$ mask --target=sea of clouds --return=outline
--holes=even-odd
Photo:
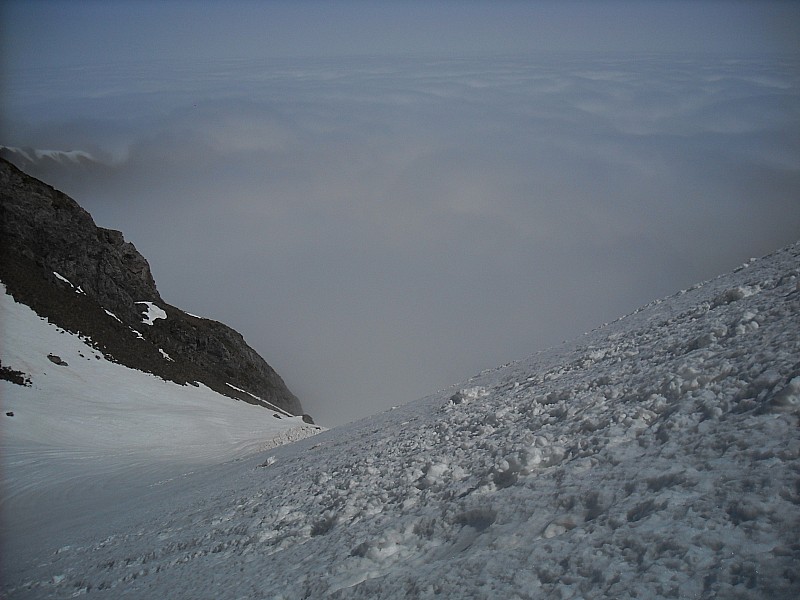
[[[51,165],[34,174],[75,197],[101,225],[122,230],[150,261],[162,295],[169,303],[233,325],[278,371],[320,423],[333,424],[415,398],[485,368],[516,359],[618,317],[644,303],[713,276],[795,240],[800,229],[800,69],[793,59],[650,56],[574,56],[514,56],[486,59],[381,58],[159,62],[12,73],[5,101],[4,146],[88,151],[99,162],[90,166]]]

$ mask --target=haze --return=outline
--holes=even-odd
[[[800,8],[793,2],[473,2],[6,2],[1,5],[3,73],[1,145],[86,151],[100,161],[93,168],[64,165],[36,175],[73,196],[102,226],[118,229],[148,258],[164,300],[189,311],[231,324],[278,371],[320,424],[336,425],[419,397],[478,372],[541,350],[796,240],[800,231],[800,93],[798,86]]]

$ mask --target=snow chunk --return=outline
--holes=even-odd
[[[800,411],[800,375],[790,380],[788,384],[775,394],[770,403],[773,411],[778,412],[796,413]]]
[[[166,319],[167,315],[165,311],[154,304],[154,303],[146,301],[140,301],[135,304],[142,304],[146,305],[146,309],[142,311],[144,316],[143,323],[149,325],[153,325],[156,319]]]
[[[485,388],[486,387],[479,386],[466,388],[460,390],[452,396],[450,398],[450,402],[456,405],[469,402],[489,395]]]
[[[726,290],[714,298],[711,305],[714,308],[732,303],[751,296],[759,292],[760,290],[759,286],[738,286]]]

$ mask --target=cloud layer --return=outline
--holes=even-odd
[[[337,423],[414,398],[482,369],[529,354],[675,291],[794,240],[800,230],[800,106],[796,63],[776,60],[718,60],[655,57],[628,58],[385,59],[177,62],[103,72],[62,71],[18,82],[9,95],[5,145],[87,151],[106,160],[104,166],[77,171],[60,168],[40,175],[81,201],[101,225],[122,229],[149,259],[164,299],[193,312],[225,321],[243,332],[323,424]]]

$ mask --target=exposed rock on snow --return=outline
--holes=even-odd
[[[15,416],[0,423],[0,458],[2,462],[1,528],[3,581],[10,555],[24,564],[36,539],[50,542],[53,536],[72,537],[63,529],[83,518],[93,522],[97,514],[129,502],[139,506],[142,492],[166,479],[173,479],[196,466],[220,463],[318,433],[322,428],[308,426],[300,416],[285,415],[277,421],[270,410],[221,395],[201,384],[183,386],[106,360],[87,340],[59,328],[12,299],[0,285],[0,322],[2,326],[1,363],[18,367],[0,369],[0,404],[4,413]]]
[[[211,471],[201,469],[179,481],[163,483],[163,496],[150,496],[142,510],[83,527],[67,546],[43,548],[39,560],[15,566],[4,580],[9,597],[64,598],[81,593],[100,597],[329,598],[797,598],[800,594],[800,402],[800,292],[800,245],[794,245],[729,274],[649,305],[578,340],[483,374],[457,387],[360,422]]]
[[[0,278],[14,297],[65,329],[88,336],[106,356],[128,366],[180,383],[199,381],[218,392],[252,403],[258,397],[293,414],[303,414],[302,406],[280,377],[245,341],[239,333],[218,322],[192,317],[162,301],[146,260],[121,232],[97,227],[89,214],[68,196],[21,172],[7,161],[0,159]],[[236,393],[224,384],[230,380],[253,394]],[[143,319],[143,305],[147,329],[139,331]],[[173,360],[165,360],[162,351]]]
[[[2,365],[0,360],[0,379],[22,386],[31,386],[31,381],[29,375],[21,371],[10,368]]]
[[[57,355],[52,354],[48,354],[47,357],[51,362],[57,365],[62,366],[68,366],[68,363],[62,359]]]

